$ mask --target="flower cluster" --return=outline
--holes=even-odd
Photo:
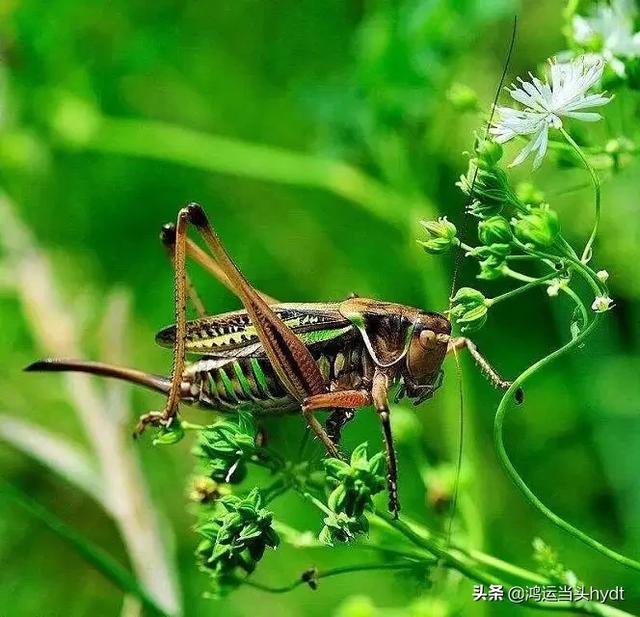
[[[364,512],[372,507],[372,497],[384,489],[385,485],[384,472],[384,458],[381,452],[368,459],[367,442],[355,448],[348,463],[334,458],[328,459],[324,462],[327,484],[332,488],[327,501],[328,510],[320,536],[320,540],[330,545],[336,542],[346,542],[363,533],[368,532],[368,523]]]
[[[545,200],[542,192],[529,182],[513,188],[507,174],[501,166],[503,151],[500,145],[490,138],[476,140],[466,175],[461,176],[458,186],[469,197],[469,211],[477,220],[477,246],[468,244],[458,237],[456,229],[446,218],[421,222],[428,235],[427,241],[418,241],[428,253],[438,254],[459,246],[465,252],[465,256],[477,260],[479,271],[476,278],[486,281],[509,278],[526,283],[516,290],[491,299],[477,289],[466,287],[459,289],[451,299],[450,315],[465,332],[480,328],[485,324],[492,305],[536,285],[546,285],[549,296],[554,298],[561,291],[566,291],[572,275],[587,276],[595,295],[592,305],[593,312],[604,312],[613,306],[606,287],[607,278],[591,270],[587,264],[591,251],[585,251],[585,257],[581,260],[562,236],[559,215]],[[536,277],[515,269],[516,264],[537,264],[546,271],[545,275]]]
[[[272,526],[272,513],[263,507],[259,489],[253,489],[246,497],[228,495],[218,500],[214,514],[196,527],[196,532],[203,537],[196,551],[201,568],[211,575],[219,593],[239,584],[239,574],[252,572],[268,547],[275,548],[279,543],[279,538]]]
[[[217,482],[230,483],[234,484],[242,481],[247,473],[247,462],[253,457],[257,456],[258,450],[256,443],[257,430],[249,415],[240,415],[238,422],[228,421],[223,421],[210,426],[199,432],[197,443],[194,449],[194,454],[202,461],[202,473]]]
[[[633,0],[611,0],[611,2],[598,2],[587,15],[576,14],[572,15],[569,29],[569,43],[579,50],[601,59],[605,62],[615,76],[621,79],[629,78],[636,70],[636,61],[640,56],[640,32],[636,31],[635,24],[638,11]]]

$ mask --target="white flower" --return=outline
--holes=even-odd
[[[549,283],[546,290],[549,297],[557,297],[560,290],[566,287],[567,281],[566,279],[552,279]]]
[[[559,293],[560,287],[560,285],[556,282],[551,284],[547,287],[547,293],[549,297],[557,297]]]
[[[601,270],[596,273],[596,277],[602,282],[606,282],[608,280],[609,276],[609,272],[605,270]]]
[[[565,63],[560,63],[555,60],[549,60],[550,77],[543,82],[530,74],[531,81],[519,80],[519,85],[513,85],[509,91],[512,98],[524,106],[524,110],[507,107],[498,107],[499,119],[490,129],[497,142],[502,144],[518,136],[526,136],[530,140],[510,166],[521,164],[533,150],[537,152],[533,163],[534,169],[540,165],[547,149],[549,127],[562,128],[562,116],[592,122],[601,119],[600,113],[584,111],[607,103],[612,99],[601,94],[586,94],[601,78],[604,65],[601,59],[582,56]]]
[[[593,302],[591,307],[594,311],[599,313],[608,311],[611,308],[613,303],[612,299],[607,296],[596,296]]]
[[[625,77],[625,65],[619,58],[632,58],[640,56],[640,33],[634,31],[634,19],[636,12],[632,0],[612,0],[611,4],[600,2],[588,17],[577,15],[573,17],[573,38],[578,44],[593,48],[597,46],[599,53],[617,74],[621,77]]]

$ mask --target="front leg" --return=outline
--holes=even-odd
[[[484,357],[480,352],[474,342],[465,337],[451,338],[448,346],[447,353],[454,353],[462,348],[466,348],[481,371],[494,386],[503,390],[507,390],[513,383],[504,379],[500,375]],[[516,394],[515,398],[518,403],[522,403],[524,396],[523,390],[519,389]]]

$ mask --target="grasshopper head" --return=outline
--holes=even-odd
[[[442,315],[435,313],[421,313],[417,316],[414,329],[406,356],[406,371],[403,379],[407,397],[415,399],[415,405],[419,404],[431,396],[440,384],[442,363],[446,354],[450,338],[451,326],[449,320]]]
[[[339,309],[342,315],[351,321],[358,330],[375,365],[380,368],[394,367],[396,376],[401,377],[403,385],[402,394],[415,399],[416,405],[431,396],[439,384],[442,362],[447,351],[451,330],[451,325],[448,319],[441,314],[426,312],[413,307],[356,297],[347,300],[341,303]]]

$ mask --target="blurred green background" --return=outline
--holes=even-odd
[[[203,203],[232,255],[255,286],[287,301],[338,300],[352,293],[444,311],[452,280],[452,259],[426,256],[414,240],[420,236],[419,219],[444,213],[460,225],[464,200],[454,185],[482,118],[455,112],[446,96],[453,82],[463,82],[475,88],[485,109],[490,106],[508,48],[513,14],[520,14],[518,36],[509,79],[530,69],[563,48],[561,5],[557,0],[407,0],[400,2],[286,0],[186,3],[173,0],[95,2],[6,0],[0,4],[0,184],[12,210],[53,265],[50,277],[61,295],[59,320],[30,315],[28,289],[41,283],[30,268],[16,268],[15,254],[25,247],[14,219],[0,246],[0,410],[5,440],[15,418],[58,434],[92,452],[97,444],[87,437],[61,376],[22,374],[22,368],[70,339],[60,320],[76,331],[78,354],[95,359],[111,353],[131,365],[161,373],[170,371],[170,355],[153,344],[154,332],[172,321],[172,276],[158,239],[158,230],[188,200]],[[640,552],[640,395],[638,343],[640,332],[640,235],[638,166],[635,162],[605,185],[603,223],[595,260],[609,271],[616,305],[587,347],[537,376],[527,389],[527,404],[511,416],[506,436],[515,464],[543,501],[587,532],[633,556]],[[194,564],[195,537],[185,491],[193,462],[187,442],[171,448],[153,448],[149,438],[135,445],[121,438],[130,460],[140,459],[152,509],[132,514],[143,529],[150,514],[177,574],[180,602],[186,615],[339,615],[353,595],[368,596],[374,606],[398,609],[397,615],[506,615],[535,613],[508,605],[472,603],[470,582],[457,587],[376,572],[326,579],[315,593],[305,587],[274,597],[245,587],[220,602],[204,598],[208,580]],[[599,587],[626,586],[625,611],[640,611],[638,576],[587,549],[552,526],[531,508],[501,470],[492,445],[492,417],[499,397],[464,358],[465,403],[464,465],[460,504],[469,518],[465,538],[474,546],[533,569],[531,539],[541,535],[579,577]],[[0,500],[0,614],[10,616],[136,615],[117,589],[91,568],[69,546],[10,501]],[[495,309],[476,342],[506,376],[513,376],[567,339],[568,308],[539,291]],[[0,449],[0,474],[131,568],[126,546],[115,522],[96,501],[23,451],[4,442]],[[445,386],[436,398],[414,412],[424,430],[424,449],[433,468],[456,460],[459,418],[455,364],[448,360]],[[559,210],[566,236],[581,241],[592,224],[590,191],[562,192],[583,179],[581,173],[546,166],[534,177]],[[335,565],[349,561],[349,549],[304,550],[286,546],[265,556],[255,580],[285,584],[310,565]],[[432,508],[409,449],[400,444],[400,483],[406,512],[437,527],[447,520]],[[162,405],[158,396],[89,382],[92,389],[127,413],[126,427],[143,411]],[[307,505],[289,497],[275,506],[277,517],[298,528],[320,529],[319,517]],[[239,302],[198,270],[193,274],[210,313],[236,308]],[[269,427],[272,441],[293,454],[303,429],[301,418],[291,418]],[[376,418],[365,410],[345,431],[346,446],[379,439]],[[461,268],[456,285],[474,284],[474,271]],[[609,136],[617,136],[621,127],[608,125]],[[422,597],[421,611],[406,608]],[[125,336],[118,328],[128,311]],[[171,125],[194,131],[173,134]]]

